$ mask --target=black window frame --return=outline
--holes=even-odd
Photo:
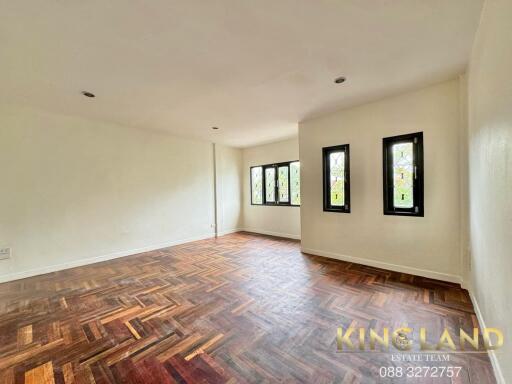
[[[276,163],[252,166],[250,168],[250,185],[251,205],[260,206],[283,206],[300,207],[300,204],[292,204],[291,187],[291,179],[290,163],[301,162],[298,160],[289,161]],[[252,169],[262,167],[262,190],[263,196],[261,204],[253,202],[252,183]],[[279,202],[279,174],[278,172],[279,168],[284,166],[288,167],[288,202]],[[275,176],[274,191],[275,201],[267,202],[266,197],[266,174],[265,170],[269,168],[275,168]]]
[[[423,136],[423,131],[413,133],[383,138],[383,193],[384,215],[412,216],[413,217],[424,217],[424,159]],[[394,207],[394,195],[393,190],[394,186],[393,179],[393,166],[392,149],[393,145],[400,143],[413,143],[413,208],[404,208]]]
[[[351,213],[350,195],[350,144],[343,144],[341,145],[331,146],[322,148],[323,174],[323,210],[326,212]],[[329,155],[334,152],[340,152],[340,151],[344,152],[345,160],[345,184],[344,186],[345,206],[333,206],[330,201],[331,188],[330,183],[330,172]]]
[[[300,207],[300,204],[292,204],[292,194],[291,176],[291,172],[290,165],[293,163],[299,163],[299,199],[301,198],[300,191],[300,161],[298,160],[293,160],[295,161],[291,161],[287,162],[288,166],[288,170],[289,180],[288,184],[289,186],[289,198],[290,206],[299,207]]]
[[[251,205],[264,205],[264,201],[265,197],[264,195],[265,187],[263,184],[264,180],[263,175],[264,169],[263,171],[263,166],[251,166],[250,169],[250,191],[251,201]],[[262,203],[254,203],[253,198],[253,186],[252,179],[253,181],[252,169],[255,168],[259,168],[261,167],[262,169]]]
[[[277,166],[273,164],[271,165],[267,165],[263,166],[263,201],[264,205],[278,205],[278,173]],[[269,169],[273,169],[274,171],[274,201],[267,201],[267,183],[266,170]]]

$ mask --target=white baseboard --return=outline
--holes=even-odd
[[[108,254],[67,262],[24,271],[0,275],[0,283],[21,279],[44,274],[81,266],[132,255],[145,252],[152,251],[172,246],[194,241],[201,240],[214,237],[214,233],[209,233],[189,238],[176,240],[154,244],[139,248],[128,250],[120,251]]]
[[[461,283],[460,283],[462,288],[467,290],[469,292],[471,289],[471,285],[467,279],[462,277],[461,278]]]
[[[227,235],[229,234],[239,232],[244,230],[240,228],[236,228],[236,229],[223,230],[218,233],[218,236],[222,236]]]
[[[294,239],[300,240],[300,235],[291,234],[278,232],[264,230],[251,228],[244,228],[243,231],[272,236],[279,237]]]
[[[302,252],[305,253],[321,256],[344,261],[360,264],[383,269],[425,277],[438,280],[461,284],[462,280],[460,276],[422,269],[401,265],[394,264],[375,260],[345,255],[326,251],[318,250],[302,247]]]
[[[496,379],[498,384],[505,384],[505,380],[498,360],[496,354],[494,350],[490,350],[488,353],[493,369]],[[476,316],[479,322],[480,328],[486,328],[486,325],[475,296],[470,289],[469,294],[474,307]]]

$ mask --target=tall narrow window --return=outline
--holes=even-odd
[[[254,204],[259,205],[263,204],[263,174],[262,176],[263,168],[260,166],[250,168],[251,174],[251,203]]]
[[[289,203],[289,164],[278,167],[278,197],[279,203]]]
[[[274,166],[268,166],[264,168],[265,186],[265,203],[276,203],[276,170]]]
[[[384,214],[391,215],[424,216],[423,188],[423,133],[417,133],[391,137],[383,139],[383,148]]]
[[[350,178],[349,155],[349,144],[323,148],[323,171],[324,193],[324,211],[343,212],[350,213]]]
[[[291,205],[300,205],[300,164],[297,160],[296,162],[291,162],[289,166],[290,168],[290,187],[291,201]]]

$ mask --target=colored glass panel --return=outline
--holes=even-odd
[[[394,144],[392,148],[393,162],[393,203],[396,208],[412,208],[414,204],[413,197],[413,180],[414,174],[413,151],[413,142],[409,142],[405,143]]]
[[[290,186],[291,200],[291,204],[296,205],[300,205],[300,162],[294,162],[290,164]]]
[[[275,194],[275,179],[276,177],[275,172],[275,168],[266,168],[265,171],[265,192],[266,202],[274,202],[276,201]]]
[[[263,195],[262,172],[262,167],[253,167],[252,169],[251,167],[252,195],[252,203],[255,204],[262,204],[263,202]]]
[[[330,202],[331,206],[345,206],[345,154],[342,150],[338,152],[333,152],[329,154],[330,185]]]
[[[289,201],[289,170],[288,166],[282,166],[278,168],[278,190],[279,202],[284,203],[290,202]]]

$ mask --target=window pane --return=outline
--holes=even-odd
[[[288,174],[289,170],[288,166],[280,166],[278,169],[278,178],[279,182],[278,186],[279,202],[285,202],[285,203],[289,202],[289,189]]]
[[[275,202],[275,168],[266,168],[265,171],[265,190],[266,202]]]
[[[330,183],[330,192],[331,190],[330,199],[330,204],[333,206],[344,206],[345,204],[344,188],[345,178],[345,154],[342,150],[338,152],[333,152],[329,154]]]
[[[261,204],[263,203],[262,180],[262,167],[253,167],[252,169],[251,167],[252,193],[252,203],[255,204]]]
[[[290,164],[290,186],[291,200],[291,204],[296,205],[300,205],[300,162],[294,162]]]
[[[413,208],[413,142],[408,143],[404,143],[394,144],[392,148],[393,162],[393,187],[394,191],[393,198],[394,206],[397,208]]]

